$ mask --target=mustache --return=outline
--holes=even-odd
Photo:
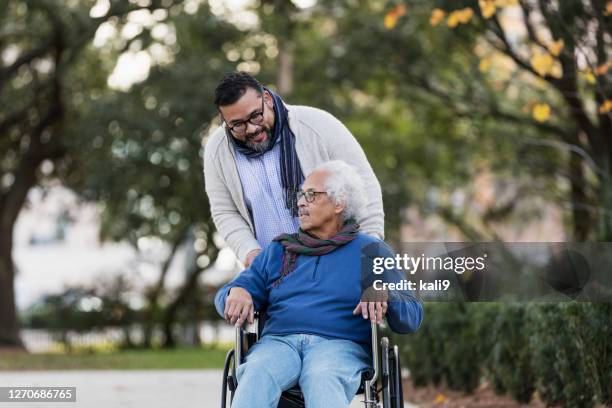
[[[246,134],[245,137],[245,138],[247,142],[251,141],[256,137],[263,131],[266,131],[267,133],[267,129],[266,128],[262,126],[254,132]]]
[[[299,216],[304,215],[309,215],[309,211],[305,208],[304,209],[303,207],[298,209],[298,214]]]

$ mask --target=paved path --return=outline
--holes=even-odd
[[[98,370],[94,371],[18,371],[12,372],[0,371],[0,386],[75,386],[77,390],[77,403],[0,403],[0,407],[5,408],[139,408],[211,408],[220,406],[220,387],[222,375],[221,370],[160,370],[108,371]],[[351,404],[351,408],[363,407],[360,401],[357,397]],[[415,407],[407,404],[406,408]]]

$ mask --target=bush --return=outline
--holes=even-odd
[[[526,403],[530,401],[535,388],[535,378],[532,367],[528,328],[526,321],[526,314],[525,307],[519,304],[504,304],[497,308],[498,314],[491,328],[489,343],[493,344],[488,360],[488,371],[497,391],[503,390],[509,393],[519,402]]]
[[[419,331],[411,337],[409,342],[403,342],[402,353],[402,360],[410,370],[412,378],[416,385],[424,385],[428,383],[438,384],[443,381],[452,389],[471,392],[478,386],[480,377],[480,348],[475,325],[471,324],[471,313],[474,308],[470,305],[450,303],[425,304],[425,316],[436,316],[430,319],[425,319]]]
[[[597,402],[610,404],[610,389],[612,382],[612,351],[610,322],[612,318],[611,304],[568,303],[560,304],[537,305],[531,308],[534,331],[530,344],[534,354],[535,369],[538,380],[537,386],[543,400],[550,404],[559,403],[579,407],[593,407]]]
[[[443,382],[453,389],[471,392],[477,387],[483,375],[491,382],[498,393],[508,393],[521,403],[529,402],[535,389],[546,404],[579,407],[591,407],[597,404],[611,404],[612,398],[612,304],[600,303],[544,303],[522,304],[484,303],[456,304],[452,303],[430,303],[425,305],[425,319],[419,331],[411,336],[394,336],[394,341],[400,345],[403,365],[410,370],[413,383],[418,386]]]

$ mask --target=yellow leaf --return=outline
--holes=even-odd
[[[605,16],[609,16],[612,15],[612,1],[608,1],[606,4],[606,7],[604,13]]]
[[[436,397],[433,402],[435,404],[439,404],[444,403],[447,399],[448,398],[443,395],[444,394],[438,393]]]
[[[468,23],[473,16],[474,13],[472,9],[468,7],[461,10],[460,9],[459,16],[459,21],[464,24]]]
[[[384,20],[384,24],[385,28],[390,29],[394,28],[397,23],[398,18],[394,15],[389,13],[385,15]]]
[[[562,72],[561,65],[559,64],[554,64],[550,72],[550,76],[551,76],[558,79],[561,78],[562,78],[563,74]]]
[[[599,108],[598,110],[600,114],[604,114],[609,112],[612,111],[612,100],[606,100]]]
[[[587,70],[583,71],[583,74],[587,82],[592,85],[596,83],[596,79],[594,74],[593,73],[590,69],[585,69]]]
[[[548,49],[553,56],[558,56],[564,47],[564,43],[563,39],[561,39],[551,43],[548,47]]]
[[[473,10],[470,8],[465,8],[460,10],[456,10],[450,13],[447,20],[447,25],[452,28],[453,28],[460,24],[466,24],[472,18],[473,14]]]
[[[603,75],[607,73],[607,72],[611,65],[612,67],[612,62],[609,62],[602,64],[596,68],[596,74],[599,75]]]
[[[447,19],[447,23],[448,27],[452,28],[456,27],[459,23],[458,12],[456,11],[454,11],[450,13]]]
[[[533,106],[532,111],[532,115],[535,120],[539,122],[546,122],[550,117],[551,110],[549,105],[544,103],[538,103]]]
[[[531,64],[533,68],[540,76],[544,77],[552,71],[554,63],[554,58],[548,53],[536,53],[531,59]]]
[[[480,60],[479,67],[480,72],[485,73],[490,69],[491,63],[491,59],[489,58],[484,58]]]
[[[488,19],[494,15],[496,11],[496,6],[494,1],[490,0],[479,0],[479,4],[481,11],[482,14],[485,19]]]
[[[437,8],[432,11],[429,22],[431,26],[436,26],[444,19],[446,14],[442,9]]]
[[[395,27],[399,18],[406,14],[406,6],[403,4],[399,4],[394,8],[387,13],[384,18],[384,25],[387,29],[391,29]]]

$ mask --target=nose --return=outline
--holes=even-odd
[[[305,198],[305,196],[301,196],[298,200],[297,203],[298,207],[303,207],[307,206],[307,202]]]
[[[260,125],[256,125],[251,123],[252,122],[246,122],[247,127],[246,129],[246,133],[249,134],[250,134],[260,129]]]

